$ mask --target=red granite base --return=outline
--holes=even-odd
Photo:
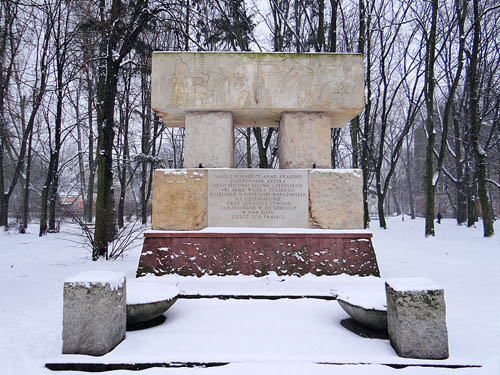
[[[330,275],[345,274],[366,276],[370,275],[379,276],[379,270],[371,240],[372,234],[368,233],[246,233],[152,232],[146,234],[137,272],[137,277],[149,274],[161,275],[168,274],[177,274],[183,276],[222,275],[245,275],[264,276],[271,272],[281,275],[295,275],[299,276],[307,274],[322,275]]]

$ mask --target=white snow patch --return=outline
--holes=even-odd
[[[434,281],[428,278],[422,277],[416,277],[412,278],[391,278],[386,281],[393,290],[401,292],[414,291],[437,290],[441,290],[444,288]]]
[[[160,169],[162,170],[157,170],[155,171],[160,171],[166,175],[187,175],[187,170],[183,169],[178,170],[174,169]]]
[[[84,285],[89,288],[93,284],[109,284],[111,289],[114,290],[118,289],[122,287],[125,281],[125,276],[123,273],[107,271],[95,270],[97,271],[90,271],[82,272],[74,276],[70,277],[65,280],[65,283]]]
[[[322,173],[343,174],[351,174],[355,176],[356,177],[362,177],[362,170],[360,169],[351,169],[347,168],[345,169],[313,169],[309,172],[314,173]]]
[[[171,300],[179,295],[179,289],[174,286],[159,284],[150,279],[147,280],[135,279],[129,281],[127,284],[127,304],[142,304],[167,300]]]
[[[360,306],[366,309],[380,310],[385,311],[387,310],[386,302],[385,285],[383,279],[372,277],[367,278],[361,278],[350,285],[339,290],[335,290],[338,296],[337,298],[350,303],[356,306]]]
[[[39,238],[37,226],[30,225],[27,234],[0,231],[0,299],[0,358],[3,374],[51,374],[43,365],[48,362],[97,362],[101,363],[191,361],[231,361],[230,365],[209,369],[146,369],[140,374],[277,374],[312,374],[431,375],[465,374],[496,375],[500,373],[500,325],[496,317],[500,308],[500,294],[497,290],[500,283],[500,236],[484,239],[481,224],[474,228],[459,227],[453,219],[444,219],[436,228],[436,237],[430,242],[423,235],[424,219],[401,221],[401,217],[387,218],[388,230],[374,228],[373,243],[381,273],[385,279],[407,277],[427,277],[442,285],[446,292],[447,322],[451,358],[440,361],[406,359],[398,357],[387,340],[370,340],[353,334],[342,327],[340,321],[349,317],[335,301],[307,299],[252,300],[180,299],[168,310],[166,323],[149,329],[128,332],[125,340],[106,356],[61,355],[62,331],[63,281],[71,275],[105,266],[110,271],[126,273],[129,282],[134,279],[141,250],[140,246],[130,251],[123,260],[92,262],[90,252],[77,243],[81,238],[81,229],[76,225],[63,224],[61,232]],[[336,277],[324,276],[286,277],[275,275],[257,278],[219,277],[184,278],[172,275],[155,279],[164,286],[175,286],[189,294],[223,292],[237,294],[241,290],[248,294],[298,294],[304,292],[334,295],[364,282],[366,278],[342,276]],[[480,364],[482,368],[460,369],[410,367],[398,369],[374,365],[323,366],[317,362],[415,364],[438,365],[461,364]],[[496,220],[494,229],[500,234],[500,221]],[[125,375],[130,371],[113,371]]]

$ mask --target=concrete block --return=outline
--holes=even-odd
[[[185,126],[185,141],[184,168],[233,168],[234,164],[234,133],[232,116],[231,112],[187,112]]]
[[[126,334],[126,289],[125,276],[119,273],[100,271],[92,271],[79,274],[66,280],[64,284],[63,335],[63,354],[82,354],[98,356],[108,353],[124,339]]]
[[[333,229],[363,229],[364,225],[363,217],[362,172],[360,169],[315,169],[309,171],[309,220],[312,228]]]
[[[447,328],[446,323],[446,309],[443,289],[433,281],[425,278],[403,278],[386,280],[387,314],[388,330],[391,344],[399,356],[408,358],[431,359],[445,359],[449,356]]]
[[[155,170],[153,178],[152,217],[152,229],[157,230],[198,230],[207,227],[208,217],[208,170],[204,169],[183,169],[179,170],[169,169],[164,170]]]
[[[331,168],[331,121],[332,117],[326,113],[316,112],[285,112],[281,120],[278,135],[280,169],[304,168]]]

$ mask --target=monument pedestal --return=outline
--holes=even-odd
[[[161,275],[168,274],[177,274],[183,276],[222,275],[246,275],[263,276],[273,272],[281,276],[301,276],[306,274],[323,275],[333,275],[342,274],[366,276],[379,276],[379,270],[371,240],[372,234],[367,231],[341,231],[325,230],[275,229],[263,232],[261,228],[243,228],[226,232],[219,228],[208,228],[202,231],[153,231],[145,233],[145,239],[137,273],[137,277],[149,274]]]
[[[372,234],[362,229],[363,208],[362,203],[362,175],[360,170],[302,169],[269,170],[265,169],[206,169],[155,170],[153,185],[153,231],[147,232],[137,274],[141,276],[149,273],[160,275],[173,273],[185,276],[220,275],[249,275],[262,276],[274,271],[277,275],[334,275],[338,274],[363,275],[379,275],[377,262],[371,241]]]

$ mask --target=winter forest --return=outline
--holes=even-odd
[[[168,128],[150,109],[152,51],[238,51],[312,53],[322,52],[361,53],[365,55],[365,111],[341,129],[331,130],[332,168],[362,168],[365,226],[387,227],[386,217],[397,214],[406,219],[426,217],[422,236],[440,235],[433,219],[439,214],[465,226],[482,225],[485,237],[494,235],[493,222],[500,212],[500,6],[496,0],[114,0],[0,0],[0,226],[24,231],[30,221],[38,223],[40,236],[57,231],[62,220],[75,220],[84,227],[95,222],[93,259],[103,256],[115,235],[132,220],[147,224],[151,214],[152,173],[155,168],[183,168],[183,128]],[[277,168],[277,128],[235,128],[235,165],[239,168]]]

